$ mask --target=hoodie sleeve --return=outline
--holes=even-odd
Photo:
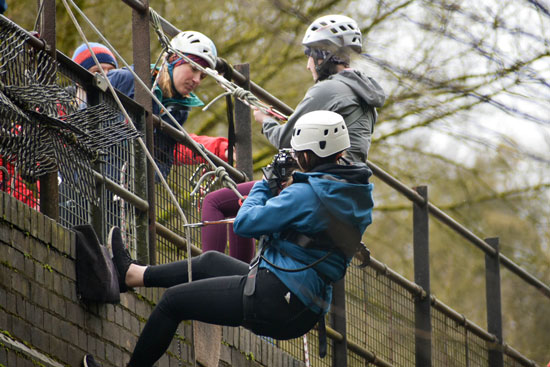
[[[240,236],[257,238],[262,235],[278,233],[286,229],[298,228],[305,233],[314,233],[326,228],[326,222],[318,216],[320,202],[308,183],[295,183],[286,188],[276,197],[272,197],[268,184],[262,180],[255,184],[239,211],[233,225],[234,232]]]
[[[285,124],[280,124],[274,119],[270,117],[266,118],[263,123],[262,128],[263,133],[272,145],[279,149],[286,148],[290,148],[290,142],[293,130],[297,120],[303,115],[309,112],[319,110],[329,110],[334,111],[335,107],[330,97],[330,93],[326,92],[330,90],[330,81],[324,81],[311,86],[302,101],[298,105],[293,113]]]

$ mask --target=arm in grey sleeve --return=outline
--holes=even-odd
[[[317,110],[331,110],[330,100],[326,92],[327,88],[322,88],[320,83],[311,87],[306,94],[304,98],[298,105],[293,113],[285,124],[280,124],[274,119],[269,117],[264,120],[262,127],[262,132],[270,142],[274,146],[279,149],[284,148],[289,148],[294,126],[297,120],[306,113]]]
[[[263,123],[262,128],[263,133],[272,145],[279,149],[286,148],[290,148],[290,141],[296,120],[293,113],[285,124],[279,124],[274,118],[270,117],[266,118]]]

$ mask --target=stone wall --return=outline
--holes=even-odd
[[[75,236],[73,232],[0,191],[0,346],[0,367],[41,367],[80,366],[82,358],[86,353],[93,353],[104,367],[125,365],[141,330],[162,290],[156,289],[141,289],[137,292],[122,293],[120,304],[85,304],[77,298],[75,286]],[[241,328],[223,327],[219,366],[303,366],[302,362],[295,360],[268,342]],[[177,334],[168,351],[158,363],[157,367],[189,366],[194,350],[191,346],[191,323],[181,323]],[[204,348],[211,349],[207,339]],[[219,344],[218,338],[212,341]]]

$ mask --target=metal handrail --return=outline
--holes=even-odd
[[[477,236],[469,230],[433,204],[424,200],[418,193],[401,182],[370,161],[367,162],[374,175],[418,205],[423,206],[427,204],[429,212],[437,219],[452,229],[457,233],[489,255],[496,256],[498,252],[485,241]],[[500,253],[498,253],[501,264],[518,276],[534,287],[550,299],[550,287],[542,282],[505,256]]]

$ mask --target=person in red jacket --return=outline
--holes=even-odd
[[[198,135],[190,133],[189,135],[193,140],[202,145],[208,150],[226,162],[228,161],[228,139],[224,137],[217,137]],[[174,165],[191,165],[205,163],[205,160],[200,155],[195,153],[190,149],[181,143],[177,143],[174,153]]]
[[[4,191],[34,209],[39,210],[39,203],[33,191],[28,188],[22,177],[18,174],[16,174],[16,170],[14,166],[8,162],[2,157],[0,157],[0,190]]]

